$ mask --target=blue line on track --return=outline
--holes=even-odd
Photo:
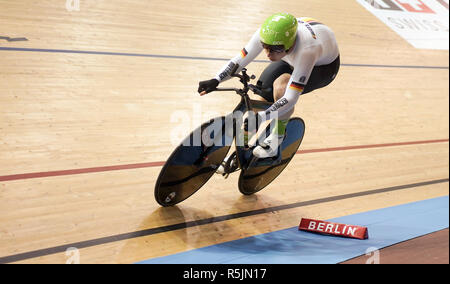
[[[172,55],[152,54],[130,53],[113,52],[91,51],[76,50],[56,49],[45,49],[29,48],[7,47],[0,47],[0,51],[11,51],[32,52],[55,53],[78,54],[102,55],[117,56],[141,57],[154,58],[176,59],[189,60],[217,61],[228,61],[230,58],[203,57],[191,56],[176,56]],[[387,65],[365,64],[341,64],[341,66],[356,67],[362,67],[385,68],[395,68],[418,69],[449,69],[449,66],[429,66],[407,65]],[[268,63],[271,61],[263,60],[255,60],[253,62],[264,63]]]

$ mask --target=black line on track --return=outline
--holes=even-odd
[[[147,236],[186,228],[210,224],[240,218],[256,215],[306,206],[352,198],[382,193],[411,188],[441,183],[449,182],[449,178],[444,179],[440,179],[416,183],[383,188],[354,193],[334,196],[312,200],[259,209],[232,214],[197,220],[149,229],[126,233],[105,237],[73,243],[47,248],[27,252],[1,257],[0,258],[0,263],[10,263],[57,253],[65,252],[67,248],[72,247],[79,249],[135,238]]]

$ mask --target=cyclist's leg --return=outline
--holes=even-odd
[[[340,64],[340,58],[339,56],[331,63],[326,65],[318,66],[314,67],[307,84],[302,94],[304,94],[312,91],[326,86],[332,82],[335,78],[339,70]],[[275,101],[276,101],[283,97],[290,79],[290,74],[283,74],[277,78],[273,84],[273,93]],[[293,109],[281,117],[279,119],[277,124],[275,128],[277,134],[281,135],[283,134],[288,121],[295,109],[295,106]]]
[[[287,86],[291,77],[291,74],[285,73],[284,73],[275,80],[273,84],[273,93],[274,101],[277,101],[283,97],[286,91]],[[288,112],[286,113],[281,117],[277,117],[279,118],[276,120],[274,129],[272,131],[273,134],[281,135],[285,135],[285,130],[290,117],[294,113],[295,107]]]
[[[263,92],[261,95],[261,99],[272,103],[278,100],[283,96],[292,73],[293,69],[289,64],[283,61],[272,62],[269,66],[268,65],[265,69],[258,80],[257,85],[260,86]],[[285,114],[285,119],[276,119],[274,122],[274,128],[272,129],[270,137],[273,135],[279,136],[284,136],[285,130],[288,120],[290,116],[294,110],[292,110],[286,116]]]
[[[277,101],[283,97],[286,91],[289,81],[291,77],[291,74],[285,73],[284,73],[275,80],[273,84],[273,95],[274,101]],[[290,117],[294,111],[294,109],[293,109],[281,117],[281,119],[286,118],[286,119]]]
[[[290,75],[292,73],[292,69],[289,64],[283,61],[278,61],[270,64],[265,68],[257,82],[257,86],[261,87],[264,92],[260,95],[256,96],[255,99],[258,100],[270,102],[274,103],[274,83],[280,76],[285,75]],[[232,155],[228,155],[230,156],[226,157],[216,172],[221,175],[226,176],[228,170],[225,166]],[[257,132],[249,131],[243,124],[244,128],[244,144],[247,146],[253,135]],[[283,87],[278,83],[276,83],[277,89],[275,93],[279,93],[282,91],[278,90]],[[286,87],[284,85],[284,90]],[[232,160],[231,164],[234,162]]]
[[[274,93],[279,93],[278,89],[274,92],[274,84],[277,80],[284,75],[290,75],[293,70],[287,62],[281,61],[276,61],[278,62],[273,62],[266,67],[260,76],[257,82],[257,86],[259,86],[263,92],[259,95],[258,95],[253,99],[263,101],[274,103]],[[247,144],[252,138],[256,132],[254,129],[249,131],[244,125],[244,143]],[[279,84],[275,84],[277,87]]]
[[[274,102],[274,84],[275,80],[285,73],[292,74],[293,70],[289,64],[283,61],[277,61],[279,62],[274,62],[267,66],[263,72],[258,80],[257,85],[261,87],[263,92],[260,96],[265,100],[269,102]]]
[[[253,152],[254,155],[259,158],[265,158],[277,156],[279,145],[283,142],[287,125],[290,117],[294,111],[293,109],[281,117],[273,118],[273,127],[268,135],[268,136],[259,137],[259,139],[263,138],[263,141],[260,140],[259,146],[256,147]],[[276,74],[276,77],[271,83],[270,89],[266,86],[266,90],[271,89],[272,100],[271,102],[277,101],[283,97],[290,79],[292,71],[290,68],[288,69],[283,66],[279,66],[276,70],[276,72],[272,72],[273,76],[269,79],[273,79]]]
[[[302,94],[305,94],[317,89],[325,87],[333,81],[337,75],[339,70],[340,64],[340,57],[338,56],[332,63],[325,65],[319,66],[315,66],[309,78],[307,85],[306,85]]]

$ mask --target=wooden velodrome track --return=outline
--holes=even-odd
[[[80,1],[80,11],[67,11],[64,1],[0,1],[0,36],[27,40],[0,40],[0,191],[0,263],[66,263],[68,247],[79,247],[80,263],[130,263],[295,226],[302,217],[325,219],[436,197],[448,195],[449,145],[449,88],[448,51],[415,49],[355,1],[306,0],[302,1],[148,1],[128,0]],[[279,178],[264,190],[254,196],[242,196],[237,189],[237,174],[225,179],[216,175],[194,196],[175,207],[161,208],[154,199],[153,187],[162,165],[176,145],[171,142],[171,132],[181,123],[173,120],[174,113],[186,111],[190,119],[185,125],[186,133],[216,115],[229,113],[240,99],[234,94],[214,93],[201,97],[196,93],[198,81],[211,78],[225,62],[239,51],[267,16],[280,11],[317,18],[334,29],[340,48],[342,65],[338,77],[330,86],[301,97],[294,113],[306,122],[306,134],[299,152]],[[268,63],[262,53],[258,60],[248,66],[249,72],[259,75]],[[266,213],[230,218],[220,217],[264,208]]]

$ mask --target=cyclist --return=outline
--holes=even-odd
[[[260,28],[253,35],[251,39],[244,48],[221,69],[213,79],[199,82],[198,92],[203,95],[212,91],[222,82],[230,78],[232,70],[238,65],[237,73],[256,58],[263,50],[272,63],[266,67],[258,80],[257,84],[262,90],[261,99],[274,103],[270,108],[257,114],[263,120],[276,115],[277,119],[273,130],[269,136],[252,151],[257,158],[264,158],[276,156],[278,147],[283,142],[287,122],[294,111],[294,107],[301,95],[326,86],[332,82],[338,73],[340,63],[339,50],[334,33],[329,27],[311,18],[304,17],[296,19],[293,15],[286,13],[278,13],[267,18]]]

